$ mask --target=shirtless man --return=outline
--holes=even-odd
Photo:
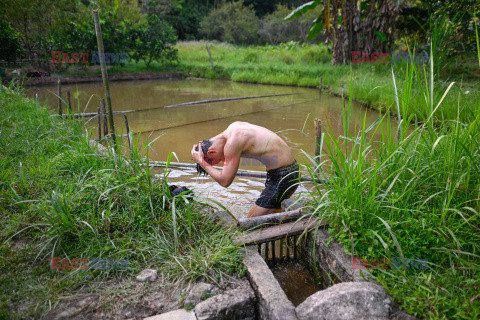
[[[234,122],[227,127],[227,129],[211,139],[200,141],[198,145],[194,145],[191,152],[194,161],[215,180],[222,186],[227,188],[232,183],[239,167],[241,157],[256,158],[266,166],[267,176],[265,188],[248,214],[247,218],[273,213],[281,208],[281,201],[290,197],[296,189],[299,176],[299,167],[294,158],[291,150],[286,143],[275,133],[263,127],[244,122]],[[218,170],[212,166],[223,161],[223,170]]]

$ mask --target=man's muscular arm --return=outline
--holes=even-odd
[[[243,146],[237,138],[233,137],[225,144],[224,151],[224,155],[225,159],[223,169],[221,170],[216,169],[205,161],[202,149],[199,147],[197,152],[195,149],[195,144],[192,149],[192,156],[195,162],[199,163],[210,176],[222,186],[226,187],[230,186],[234,179],[236,175],[239,165],[240,161],[240,157]]]

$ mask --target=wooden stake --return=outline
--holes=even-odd
[[[58,91],[58,111],[60,116],[62,116],[62,109],[61,92],[61,81],[59,77],[57,81]]]
[[[105,89],[106,93],[106,102],[109,119],[110,133],[113,140],[114,146],[115,151],[117,151],[116,134],[114,125],[113,114],[110,92],[109,87],[108,77],[105,60],[103,41],[100,22],[99,18],[98,9],[92,10],[94,18],[95,29],[97,40],[97,45],[99,50],[98,54],[99,54],[102,76]]]
[[[73,118],[73,113],[74,115],[73,110],[71,104],[71,100],[70,91],[67,91],[67,95],[68,107],[69,112],[72,116]]]
[[[100,141],[102,136],[102,132],[101,127],[102,123],[101,118],[102,117],[100,111],[100,107],[97,108],[98,120],[98,126],[97,124],[98,130],[98,140]]]
[[[265,245],[265,259],[268,265],[269,257],[269,242],[266,242]]]
[[[320,77],[319,82],[319,92],[322,93],[322,77]]]
[[[279,260],[282,261],[284,256],[283,255],[283,245],[284,239],[280,239],[279,242]]]
[[[104,137],[107,138],[108,138],[109,135],[108,130],[107,120],[105,106],[105,100],[103,99],[101,99],[101,108],[103,123]]]
[[[315,139],[315,157],[320,163],[319,155],[320,157],[321,149],[321,123],[320,119],[316,118],[315,120],[314,118]],[[317,173],[319,172],[319,168],[317,165],[316,171]]]
[[[125,114],[124,116],[124,120],[126,128],[127,137],[130,153],[131,154],[132,152],[130,136],[130,132],[128,122],[127,116]]]
[[[210,59],[210,61],[212,69],[214,68],[214,66],[211,53],[209,45],[207,43],[206,48],[207,49]]]
[[[295,260],[297,257],[297,243],[296,239],[297,240],[295,236],[292,237],[293,243],[293,259]]]
[[[290,237],[287,237],[286,240],[286,259],[289,260],[290,260],[290,248],[289,243]]]
[[[276,241],[274,239],[272,242],[271,240],[272,248],[272,260],[274,264],[276,261],[276,250],[275,245]]]

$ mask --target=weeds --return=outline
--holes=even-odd
[[[399,87],[395,70],[391,70],[395,102],[394,112],[400,123],[398,132],[392,132],[390,114],[386,114],[368,128],[364,124],[356,136],[350,135],[348,130],[351,99],[343,112],[344,136],[336,137],[328,123],[324,143],[325,156],[310,159],[311,163],[305,166],[313,179],[328,179],[330,183],[323,186],[315,185],[307,195],[312,211],[330,223],[330,231],[343,243],[347,254],[368,259],[377,259],[398,257],[410,259],[427,259],[432,263],[427,270],[371,270],[375,277],[400,304],[403,309],[417,316],[435,319],[472,319],[480,316],[478,292],[480,285],[480,176],[480,104],[470,108],[460,109],[465,97],[452,89],[455,83],[435,87],[433,58],[428,68],[422,70],[415,65],[405,65],[403,87]],[[414,99],[414,87],[421,88],[423,99],[422,103]],[[368,133],[382,130],[381,141],[374,141]],[[350,97],[356,94],[350,86]]]

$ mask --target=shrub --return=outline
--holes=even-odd
[[[328,51],[328,50],[327,46],[323,44],[319,44],[318,46],[310,46],[306,48],[307,49],[301,51],[300,55],[300,59],[302,62],[309,63],[319,63],[321,62],[326,63],[330,63],[331,59],[331,55]]]
[[[244,6],[243,0],[226,3],[217,9],[212,10],[208,16],[201,21],[201,33],[209,39],[213,39],[238,44],[254,44],[258,43],[257,31],[260,23],[259,19],[256,17],[252,6]]]

